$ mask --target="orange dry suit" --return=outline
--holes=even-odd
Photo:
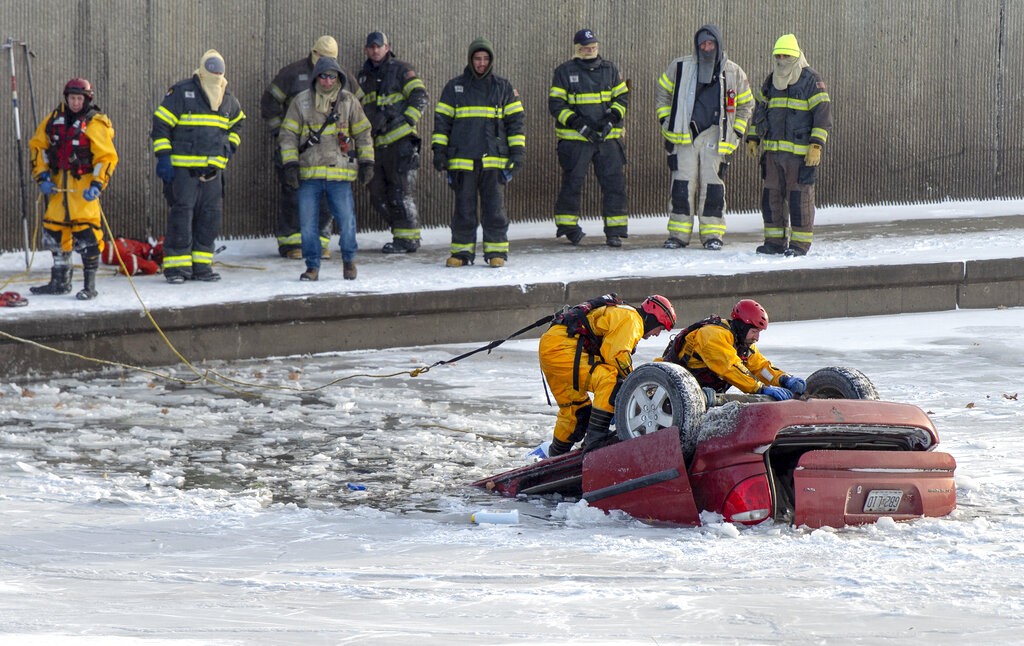
[[[565,325],[552,325],[539,341],[539,356],[540,366],[559,408],[554,433],[556,439],[571,443],[583,439],[592,406],[610,412],[614,411],[614,393],[617,383],[632,371],[632,355],[644,333],[643,319],[634,307],[622,304],[598,307],[586,315],[592,335],[579,335],[569,336]],[[593,403],[588,393],[594,393]]]
[[[723,394],[731,385],[748,394],[757,393],[764,384],[780,386],[779,379],[787,374],[777,368],[763,355],[759,352],[755,344],[748,346],[738,343],[729,322],[713,317],[701,322],[700,327],[689,332],[685,330],[679,334],[685,336],[681,343],[675,337],[666,350],[663,359],[683,366],[693,373],[701,387],[710,387]]]

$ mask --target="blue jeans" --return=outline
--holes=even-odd
[[[322,195],[326,194],[329,209],[340,230],[340,248],[343,262],[353,262],[357,249],[355,213],[351,182],[343,181],[329,181],[321,179],[302,180],[297,192],[302,252],[307,268],[319,269],[320,265],[321,248],[319,214],[319,206]]]

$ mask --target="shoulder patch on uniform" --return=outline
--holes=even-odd
[[[408,80],[416,77],[416,74],[414,70],[410,69],[406,72],[405,77],[405,79]]]
[[[818,81],[816,85],[819,90],[825,90],[826,88],[826,84],[822,81]]]
[[[173,94],[174,92],[174,88],[173,86],[167,89],[166,96],[169,96]]]
[[[513,96],[517,98],[520,96],[517,90],[513,87],[512,90]]]

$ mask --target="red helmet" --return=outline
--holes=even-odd
[[[731,318],[735,320],[739,320],[759,330],[763,330],[767,329],[769,322],[769,318],[767,312],[760,304],[753,300],[749,299],[745,299],[737,302],[732,311]]]
[[[676,320],[676,314],[670,301],[662,295],[650,295],[642,303],[640,307],[641,312],[651,315],[656,319],[659,324],[667,330],[671,330],[675,324]]]
[[[93,88],[90,82],[83,78],[76,77],[69,80],[66,84],[63,91],[65,98],[70,94],[76,94],[84,96],[87,100],[92,100],[94,96]]]

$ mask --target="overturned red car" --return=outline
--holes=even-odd
[[[671,362],[640,365],[624,382],[616,399],[618,443],[588,452],[576,451],[480,480],[473,485],[508,496],[558,494],[587,500],[590,505],[607,511],[620,510],[647,522],[700,526],[700,511],[718,512],[727,522],[755,524],[771,520],[815,528],[873,523],[883,516],[899,520],[949,514],[956,506],[953,456],[934,450],[940,439],[927,413],[913,405],[879,401],[874,385],[860,372],[847,368],[824,368],[807,377],[807,393],[798,400],[777,402],[758,395],[719,395],[703,391],[689,372]]]

